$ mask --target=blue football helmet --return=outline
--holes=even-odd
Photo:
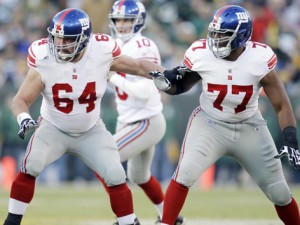
[[[141,32],[141,31],[145,26],[146,13],[144,5],[139,1],[133,0],[119,0],[114,3],[110,12],[109,17],[110,22],[109,26],[111,30],[111,35],[115,38],[119,38],[123,40],[123,41],[127,41],[128,40],[136,34]],[[117,19],[130,19],[132,20],[131,31],[128,33],[120,33],[117,28],[126,29],[126,27],[125,26],[119,27],[116,26],[115,21]]]
[[[230,6],[225,6],[217,10],[214,15],[213,19],[208,28],[208,44],[210,49],[217,58],[224,58],[230,55],[231,51],[245,45],[247,41],[251,38],[252,32],[252,21],[250,15],[243,7],[235,5],[228,5]]]
[[[73,8],[68,8],[56,14],[53,18],[50,25],[47,30],[49,34],[49,45],[51,54],[53,55],[58,62],[69,62],[73,60],[75,56],[79,53],[86,47],[92,32],[92,27],[90,19],[88,15],[83,11],[79,9]],[[69,51],[73,48],[72,52]]]

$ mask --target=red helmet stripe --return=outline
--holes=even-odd
[[[227,6],[220,10],[214,18],[213,21],[213,23],[217,23],[218,20],[220,16],[224,11],[230,7],[232,6],[230,5],[228,6]]]
[[[67,10],[61,15],[61,17],[59,19],[58,24],[60,25],[65,17],[66,17],[67,14],[73,10],[75,9],[71,8]]]
[[[126,0],[121,0],[118,7],[118,8],[119,13],[121,9],[125,1]]]

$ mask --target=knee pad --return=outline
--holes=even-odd
[[[198,170],[198,166],[195,164],[191,166],[192,165],[189,165],[185,166],[181,164],[180,167],[180,169],[177,176],[176,181],[181,184],[189,188],[195,183],[200,176],[202,170],[199,168]],[[191,169],[191,168],[195,168],[196,169]],[[193,164],[192,162],[191,164]],[[175,172],[176,174],[176,171]]]
[[[291,194],[289,189],[286,183],[276,183],[268,186],[267,191],[267,195],[270,200],[276,205],[280,206],[284,206],[290,203],[291,201]]]
[[[28,160],[25,166],[26,170],[26,174],[28,174],[32,176],[37,177],[43,170],[45,165],[43,164],[45,163],[40,160],[34,160],[30,159],[32,160]]]
[[[106,174],[103,175],[103,178],[106,182],[106,184],[108,187],[118,185],[125,183],[126,179],[126,175],[124,170],[122,166],[118,167],[110,168],[111,169],[107,170]]]
[[[145,183],[149,180],[151,175],[149,170],[147,173],[148,174],[137,172],[133,172],[129,170],[128,169],[128,173],[127,175],[129,180],[133,183],[137,184],[141,184]]]

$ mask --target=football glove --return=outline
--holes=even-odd
[[[279,150],[278,155],[275,156],[276,159],[280,158],[284,156],[287,156],[288,158],[289,164],[295,168],[295,169],[300,170],[300,154],[298,150],[297,132],[295,127],[290,126],[288,127],[287,127],[283,130],[284,144]]]
[[[160,91],[166,91],[170,89],[171,88],[171,84],[170,82],[161,72],[157,71],[152,71],[148,74],[151,75],[155,85]]]
[[[18,134],[21,139],[24,139],[26,134],[31,130],[37,127],[38,125],[39,124],[30,118],[26,118],[24,119],[23,119],[20,125],[20,128]]]

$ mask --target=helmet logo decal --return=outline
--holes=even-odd
[[[55,25],[55,29],[54,29],[56,34],[61,35],[63,36],[64,34],[64,25],[59,23],[56,23]]]
[[[81,22],[82,30],[86,30],[90,28],[90,27],[89,23],[90,25],[89,20],[88,18],[81,18],[83,19],[79,19],[80,24]]]
[[[115,14],[119,15],[119,14],[123,15],[127,13],[125,13],[126,7],[122,5],[118,5],[120,6],[115,8],[118,8],[115,10]]]
[[[124,14],[125,12],[125,5],[123,8],[123,5],[125,1],[126,0],[121,0],[119,4],[118,9],[116,10],[119,15],[121,13],[121,9],[123,9],[122,13]]]
[[[245,12],[237,12],[236,14],[238,19],[240,22],[241,23],[248,23],[249,19],[249,17],[247,13]]]

